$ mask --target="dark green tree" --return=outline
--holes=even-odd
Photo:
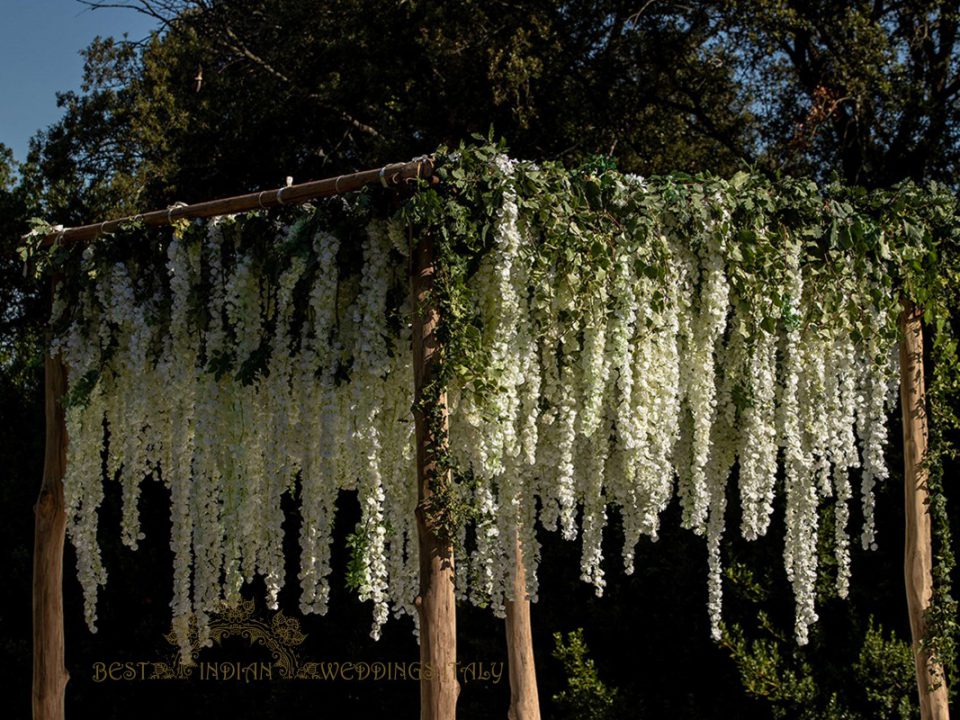
[[[903,179],[956,181],[960,148],[958,142],[960,110],[960,47],[958,43],[960,4],[957,0],[842,0],[724,0],[715,5],[724,18],[718,25],[718,40],[737,49],[733,56],[742,93],[750,99],[765,165],[816,176],[835,170],[846,183],[885,186]]]
[[[732,64],[710,40],[717,28],[711,9],[686,12],[680,3],[651,4],[641,12],[624,0],[560,3],[527,0],[519,3],[346,1],[327,3],[268,0],[220,2],[148,2],[127,3],[161,20],[164,31],[142,42],[99,40],[87,50],[84,90],[60,96],[66,117],[37,138],[31,162],[50,191],[44,193],[57,217],[72,223],[71,208],[89,217],[101,208],[127,209],[281,184],[285,174],[306,179],[402,160],[495,127],[517,155],[579,162],[594,155],[614,155],[624,168],[650,174],[678,169],[734,172],[754,142],[747,105],[740,99]],[[81,189],[56,187],[68,177],[82,178]]]

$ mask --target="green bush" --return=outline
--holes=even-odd
[[[568,633],[565,640],[562,633],[554,633],[555,648],[552,654],[563,666],[567,681],[567,688],[552,697],[559,711],[556,717],[574,720],[612,720],[616,718],[617,690],[609,687],[602,682],[592,659],[588,658],[588,649],[583,636],[583,628]]]

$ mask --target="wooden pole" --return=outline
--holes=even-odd
[[[925,400],[921,314],[912,302],[904,300],[900,321],[901,331],[900,349],[901,403],[903,430],[905,508],[905,538],[904,575],[922,720],[949,720],[948,696],[945,677],[939,663],[931,661],[930,654],[920,646],[926,631],[925,613],[930,604],[932,595],[932,557],[930,516],[928,510],[929,492],[927,483],[928,471],[924,464],[928,448],[928,430]]]
[[[510,705],[508,711],[508,720],[540,720],[540,711],[533,648],[530,608],[530,603],[526,593],[525,569],[523,563],[522,546],[518,534],[515,544],[515,570],[513,580],[514,601],[506,601],[506,628],[508,667],[511,693]]]
[[[44,466],[40,493],[35,508],[35,539],[33,565],[33,671],[32,704],[34,720],[63,720],[65,688],[69,677],[65,667],[62,580],[63,554],[66,520],[63,486],[67,440],[62,400],[67,389],[66,370],[59,356],[53,359],[45,352],[45,419],[46,425]]]
[[[115,231],[123,224],[135,221],[154,226],[166,225],[175,220],[187,218],[202,218],[303,203],[316,198],[327,197],[358,190],[369,185],[380,185],[384,187],[398,187],[402,182],[432,177],[433,163],[428,157],[404,163],[389,164],[379,168],[273,189],[186,205],[181,205],[145,213],[72,228],[57,229],[45,236],[44,243],[49,245],[55,242],[66,243],[90,240],[101,234]]]
[[[454,557],[451,540],[435,524],[436,519],[427,510],[436,491],[450,483],[449,473],[438,468],[437,454],[447,447],[447,415],[445,394],[441,391],[436,397],[437,406],[425,410],[422,404],[425,394],[430,398],[435,392],[430,384],[436,379],[439,345],[437,331],[439,312],[434,292],[435,262],[433,240],[424,236],[412,249],[411,287],[413,298],[413,360],[415,379],[415,397],[414,408],[417,462],[418,504],[416,512],[419,544],[420,588],[416,603],[419,615],[421,678],[421,720],[455,720],[459,688],[456,672],[456,625]],[[436,412],[440,413],[440,422],[436,424]]]

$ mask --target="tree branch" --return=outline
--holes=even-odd
[[[100,0],[74,0],[92,11],[100,9],[124,9],[133,11],[154,19],[158,21],[164,29],[171,28],[182,15],[186,11],[192,7],[207,9],[203,0],[132,0],[125,2],[118,0],[111,2],[104,2]]]
[[[253,51],[243,42],[229,26],[225,24],[224,29],[227,37],[233,42],[226,46],[250,61],[265,72],[276,78],[286,85],[293,89],[300,89],[300,86],[289,77]],[[340,118],[359,131],[382,140],[382,134],[373,127],[360,121],[345,111],[341,110],[336,110]],[[313,92],[303,93],[306,98],[316,101],[329,108],[322,96]]]
[[[693,116],[696,120],[702,132],[705,136],[718,142],[725,147],[736,157],[751,165],[755,164],[756,159],[751,155],[738,143],[733,140],[730,135],[718,126],[704,109],[694,102],[688,104],[667,97],[663,102],[668,106]]]

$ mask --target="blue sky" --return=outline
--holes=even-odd
[[[145,38],[156,23],[136,11],[110,8],[92,11],[74,0],[0,0],[0,142],[11,148],[17,160],[25,159],[29,139],[36,131],[59,119],[61,112],[56,103],[55,92],[65,90],[78,89],[82,78],[83,60],[79,53],[96,36],[119,36],[126,32],[133,39]]]

